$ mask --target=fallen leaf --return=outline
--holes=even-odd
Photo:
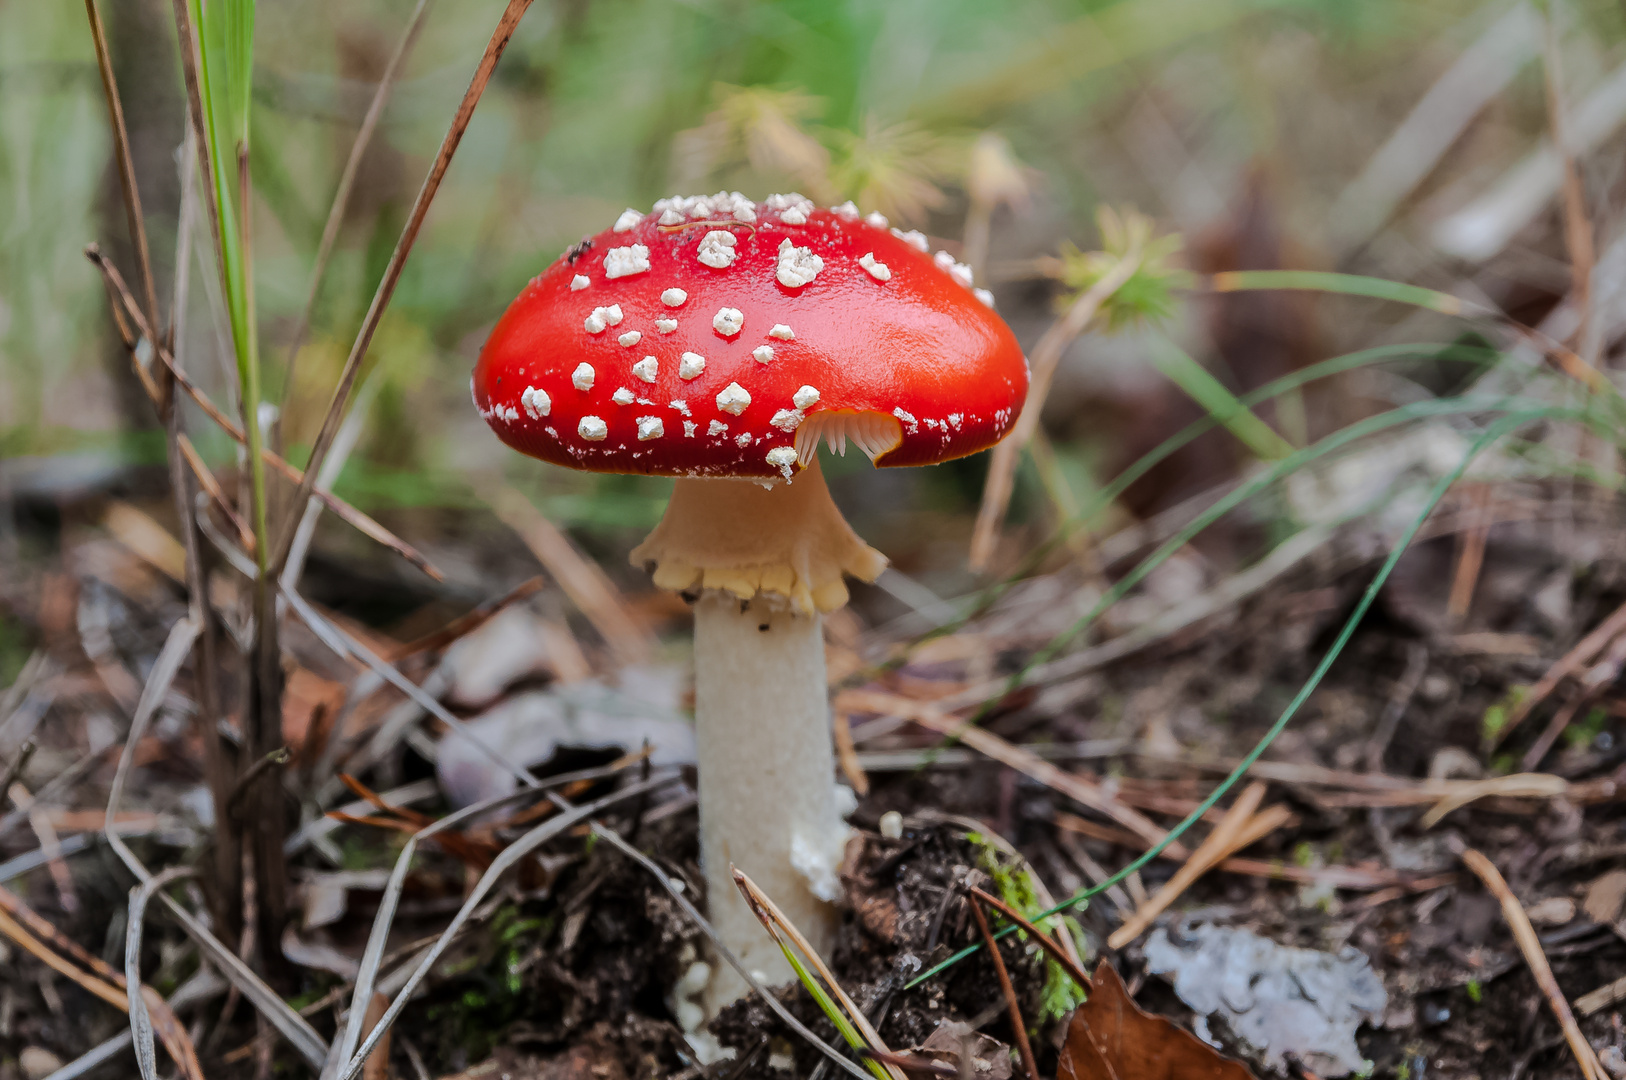
[[[1603,874],[1588,886],[1583,901],[1583,909],[1589,918],[1595,922],[1606,924],[1616,922],[1626,904],[1626,869],[1614,869]]]
[[[973,1030],[968,1024],[944,1019],[922,1045],[908,1051],[909,1055],[945,1063],[959,1070],[962,1076],[969,1075],[979,1080],[1008,1080],[1012,1073],[1012,1061],[1010,1047],[989,1036]]]
[[[1057,1080],[1257,1080],[1242,1063],[1225,1057],[1187,1031],[1167,1019],[1141,1010],[1129,996],[1121,978],[1108,962],[1102,960],[1093,977],[1088,1000],[1073,1013],[1058,1066]]]

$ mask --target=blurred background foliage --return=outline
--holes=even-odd
[[[1095,225],[1098,205],[1134,206],[1157,220],[1158,257],[1205,271],[1289,266],[1347,270],[1444,287],[1463,269],[1428,245],[1429,224],[1487,186],[1540,141],[1547,122],[1538,42],[1420,184],[1350,241],[1350,185],[1428,88],[1513,5],[1472,0],[776,0],[539,0],[527,15],[468,131],[369,357],[370,421],[335,490],[413,537],[455,534],[479,500],[480,478],[505,477],[603,554],[654,522],[666,495],[661,480],[575,475],[516,458],[487,432],[468,400],[468,373],[486,331],[521,286],[577,239],[666,194],[736,188],[756,197],[794,187],[825,203],[852,197],[968,260],[1030,348],[1067,294],[1101,272],[1084,253],[1114,245]],[[292,387],[283,386],[289,344],[335,184],[373,89],[415,5],[408,0],[266,0],[259,5],[253,109],[255,269],[267,397],[284,401],[289,457],[301,460],[413,197],[502,5],[496,0],[435,0],[364,162]],[[97,275],[79,252],[92,239],[130,265],[95,61],[79,4],[0,0],[0,447],[9,484],[49,491],[115,470],[157,466],[164,445],[112,333]],[[1046,407],[1048,481],[1075,502],[1196,413],[1160,376],[1132,326],[1123,335],[1087,334],[1067,354]],[[1444,320],[1346,299],[1160,303],[1153,287],[1145,312],[1236,391],[1349,347],[1452,334]],[[125,0],[105,6],[164,303],[169,302],[184,109],[168,0]],[[832,467],[838,500],[905,566],[948,573],[960,566],[984,465],[977,459],[936,469],[875,472],[850,460]],[[1515,315],[1555,302],[1566,281],[1556,210],[1521,235],[1520,256],[1465,275]],[[183,359],[218,401],[232,400],[231,360],[204,226],[193,230],[194,287],[181,341]],[[1611,72],[1626,34],[1621,5],[1589,0],[1564,5],[1564,82],[1579,95]],[[1361,413],[1359,400],[1308,395],[1264,412],[1296,444]],[[1129,506],[1143,513],[1214,480],[1217,465],[1188,458],[1138,486]],[[1044,512],[1043,479],[1023,472],[1014,520]],[[194,422],[204,455],[229,467],[231,445]],[[1601,202],[1623,177],[1589,175]],[[912,511],[888,527],[869,508]],[[360,543],[329,521],[334,544]]]

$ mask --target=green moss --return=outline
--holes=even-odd
[[[1023,862],[1011,860],[981,834],[971,833],[967,838],[978,847],[978,864],[992,879],[995,892],[1003,902],[1030,919],[1047,908],[1039,899],[1031,870]],[[1085,1000],[1086,994],[1061,965],[1046,953],[1044,957],[1045,981],[1041,992],[1038,1013],[1034,1020],[1035,1030],[1068,1014]],[[1035,924],[1050,933],[1060,929],[1070,934],[1083,953],[1085,940],[1078,923],[1070,916],[1055,915]],[[1017,931],[1019,940],[1028,940],[1025,932]]]

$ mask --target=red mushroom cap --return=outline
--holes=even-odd
[[[660,201],[650,216],[627,210],[615,227],[585,241],[528,284],[492,331],[473,372],[474,404],[503,441],[525,454],[568,467],[606,472],[723,477],[791,476],[791,465],[810,461],[821,433],[834,442],[850,434],[884,466],[921,465],[957,458],[990,447],[1010,430],[1027,391],[1028,369],[1021,348],[983,290],[972,290],[969,271],[944,252],[928,255],[925,237],[889,228],[878,214],[863,219],[851,204],[825,211],[799,195],[772,196],[760,206],[735,193]]]

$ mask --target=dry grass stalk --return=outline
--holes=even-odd
[[[856,794],[863,796],[869,792],[869,780],[861,762],[854,742],[849,715],[844,710],[836,709],[832,711],[832,733],[838,764],[844,776]]]
[[[371,1054],[367,1059],[362,1071],[362,1080],[388,1080],[391,1033],[386,1031]],[[389,1005],[389,1000],[383,993],[375,991],[369,1003],[364,1017],[363,1026],[369,1032],[378,1025]]]
[[[1285,824],[1291,815],[1284,806],[1275,806],[1261,813],[1255,813],[1266,791],[1265,784],[1254,782],[1242,792],[1219,824],[1173,876],[1108,938],[1108,947],[1119,950],[1148,929],[1156,918],[1205,873],[1235,853]]]
[[[57,953],[23,925],[23,921],[47,931],[41,935],[55,942],[67,942],[62,934],[8,892],[0,903],[0,932],[54,971],[62,975],[94,996],[126,1013],[130,1010],[125,979],[98,958],[89,957],[91,967],[103,977],[88,973]],[[142,999],[153,1018],[154,1029],[187,1080],[201,1080],[202,1075],[190,1037],[166,1001],[150,987],[143,985],[141,991]],[[74,946],[75,957],[84,951]]]
[[[439,629],[401,645],[385,658],[392,663],[398,663],[407,658],[422,652],[442,650],[481,627],[492,618],[514,604],[521,602],[541,591],[545,583],[542,577],[534,576],[516,586],[504,595],[485,602]]]
[[[871,1022],[841,986],[824,960],[796,926],[788,920],[769,897],[745,874],[737,868],[731,868],[735,882],[748,904],[771,935],[783,945],[780,934],[784,935],[808,961],[869,1046],[886,1054],[891,1052]],[[903,1074],[894,1066],[886,1066],[895,1080],[904,1080]]]
[[[653,653],[654,642],[650,633],[631,612],[615,585],[598,565],[581,554],[567,536],[518,491],[504,486],[479,491],[498,518],[515,531],[574,603],[601,634],[614,653],[624,663],[644,662]]]
[[[219,491],[197,457],[183,431],[183,417],[174,396],[174,364],[155,383],[138,358],[123,319],[116,319],[132,356],[133,365],[164,426],[171,487],[184,543],[184,579],[200,634],[194,646],[197,675],[197,727],[204,750],[206,778],[217,806],[230,784],[230,767],[224,755],[217,726],[219,713],[215,647],[215,616],[210,605],[191,490],[187,482],[188,467],[197,473],[199,483],[213,495]],[[129,304],[137,323],[146,322],[146,338],[155,353],[173,339],[176,329],[174,318],[165,341],[157,336],[159,322],[154,277],[122,103],[95,0],[85,0],[119,164],[121,192],[146,302],[146,320]],[[215,832],[216,872],[221,895],[230,896],[235,889],[234,873],[237,833],[229,822],[221,821]],[[229,936],[236,915],[229,901],[220,904],[214,915]],[[187,70],[193,103],[198,103],[188,35],[180,39],[187,50]],[[178,277],[175,301],[179,313],[186,279]],[[187,264],[184,249],[176,259],[178,275]],[[194,113],[195,129],[201,134],[201,107]],[[184,13],[186,0],[175,0],[178,12]],[[186,195],[192,189],[189,174]],[[108,280],[117,281],[116,270]],[[171,1026],[179,1026],[170,1014]],[[183,216],[187,206],[183,193]]]
[[[313,494],[337,516],[375,541],[389,548],[436,580],[444,580],[444,575],[420,553],[369,516],[328,492],[317,491]],[[176,364],[167,347],[155,344],[154,352],[167,372],[217,426],[240,445],[247,445],[246,436],[240,424],[230,418],[204,394]],[[87,246],[86,255],[102,273],[117,306],[121,304],[142,336],[153,342],[146,320],[135,307],[133,298],[117,269],[111,265],[96,244]],[[307,474],[267,448],[261,447],[261,460],[296,484],[303,483]],[[149,377],[143,381],[151,397],[160,393]],[[211,480],[205,489],[219,490]],[[229,508],[229,500],[224,500],[221,505]],[[138,374],[144,370],[137,363]]]
[[[991,906],[1024,931],[1082,987],[1088,987],[1090,980],[1077,957],[1072,955],[1058,943],[1056,939],[1043,931],[1003,901],[981,889],[973,886],[970,890],[972,895],[986,905]],[[1065,934],[1064,930],[1057,930],[1058,935]]]
[[[1481,880],[1498,901],[1522,953],[1557,1020],[1586,1080],[1607,1080],[1607,1076],[1590,1045],[1581,1032],[1568,1003],[1558,986],[1537,935],[1523,907],[1493,863],[1479,851],[1469,848],[1460,853],[1462,860]]]
[[[1459,622],[1467,616],[1483,565],[1490,525],[1489,509],[1491,498],[1490,484],[1473,485],[1468,494],[1468,500],[1472,506],[1471,526],[1459,535],[1458,551],[1448,603],[1448,614],[1453,622]]]
[[[1567,678],[1581,672],[1618,637],[1626,633],[1626,603],[1612,613],[1547,670],[1539,680],[1519,700],[1509,711],[1506,722],[1489,740],[1491,750],[1500,745],[1517,726]]]
[[[1054,322],[1035,347],[1030,358],[1032,375],[1027,399],[1011,433],[994,448],[971,543],[968,564],[974,570],[985,570],[991,560],[1011,494],[1019,455],[1037,428],[1052,378],[1065,351],[1085,329],[1101,307],[1139,268],[1139,252],[1130,252],[1107,274],[1075,300],[1065,315]]]
[[[317,475],[339,429],[364,357],[397,285],[403,269],[434,198],[485,89],[522,16],[533,0],[509,0],[425,179],[345,363],[298,488],[285,505],[284,522],[270,559],[270,576],[279,576],[293,544],[301,511],[311,494]]]
[[[981,903],[972,898],[969,903],[995,969],[1008,1009],[1010,1021],[1024,1070],[1029,1080],[1040,1080],[1037,1064],[1027,1033],[1024,1018],[1000,948],[991,931]]]
[[[836,707],[859,711],[902,715],[923,726],[959,741],[1076,801],[1111,818],[1132,831],[1150,846],[1162,843],[1167,831],[1139,812],[1127,806],[1093,782],[1065,771],[967,720],[948,715],[939,705],[875,691],[849,691],[838,696]],[[1184,848],[1176,842],[1167,849],[1183,856]]]

